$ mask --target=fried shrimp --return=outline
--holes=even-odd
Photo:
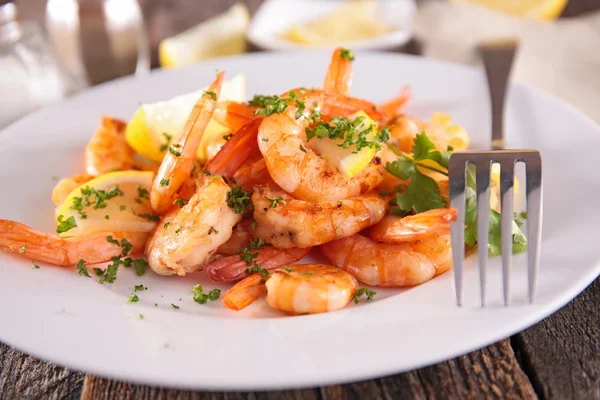
[[[227,197],[231,189],[219,176],[207,176],[201,174],[198,178],[196,186],[196,193],[190,198],[189,202],[180,209],[176,207],[167,213],[151,234],[146,247],[146,253],[150,267],[160,275],[170,275],[177,274],[182,276],[194,271],[201,270],[221,245],[228,241],[231,236],[233,226],[241,219],[241,215],[235,213],[227,204]]]
[[[305,133],[303,124],[283,114],[274,114],[267,118],[263,119],[258,132],[258,146],[265,159],[266,166],[273,180],[283,189],[296,198],[311,202],[324,201],[335,201],[357,196],[368,192],[377,186],[382,180],[384,168],[381,164],[381,160],[376,156],[360,173],[352,178],[348,178],[326,159],[320,157],[307,146]]]
[[[386,201],[374,194],[368,194],[337,201],[309,202],[295,199],[283,191],[265,187],[258,187],[251,198],[255,206],[254,217],[256,224],[255,235],[279,248],[288,248],[297,247],[304,248],[316,246],[327,242],[352,235],[380,221],[386,210]]]
[[[451,257],[450,234],[444,234],[416,241],[397,244],[379,243],[360,234],[355,235],[324,244],[319,248],[322,254],[335,265],[351,274],[360,281],[369,285],[400,287],[413,286],[421,284],[446,271],[451,268]]]
[[[129,243],[130,249],[126,255],[136,255],[142,253],[148,236],[148,232],[98,232],[85,235],[66,238],[62,238],[57,235],[42,232],[21,223],[5,220],[0,220],[0,249],[21,255],[33,260],[60,266],[72,266],[83,260],[88,264],[95,264],[109,261],[114,257],[121,256],[124,247],[115,243]]]
[[[358,286],[355,278],[350,274],[332,266],[316,264],[306,264],[302,265],[294,265],[284,268],[279,268],[271,272],[268,278],[257,274],[251,276],[238,283],[226,292],[223,297],[223,303],[225,307],[236,310],[242,309],[260,297],[266,290],[267,294],[266,301],[271,307],[290,314],[310,314],[336,311],[346,306],[356,293]]]

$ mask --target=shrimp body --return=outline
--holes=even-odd
[[[228,128],[233,132],[237,132],[240,128],[256,118],[255,112],[257,107],[250,106],[246,103],[242,103],[233,101],[222,101],[217,103],[215,109],[213,118],[222,125]]]
[[[254,119],[240,129],[226,142],[218,153],[204,167],[212,174],[217,174],[229,177],[234,175],[237,171],[250,157],[254,151],[258,152],[257,141],[257,134],[260,123],[260,119]]]
[[[417,241],[395,244],[379,243],[360,234],[340,239],[320,246],[321,253],[335,265],[351,274],[360,281],[366,284],[375,286],[402,287],[419,285],[448,270],[451,266],[451,250],[449,233]]]
[[[274,308],[290,314],[310,314],[336,311],[346,306],[355,294],[358,286],[356,279],[348,273],[332,266],[313,264],[304,265],[292,265],[286,268],[279,268],[271,272],[268,278],[255,274],[238,283],[225,293],[222,303],[228,308],[238,310],[243,308],[261,296],[265,286],[267,293],[266,302]]]
[[[134,151],[130,148],[125,139],[125,134],[126,122],[112,118],[108,116],[104,116],[101,120],[101,126],[95,131],[86,147],[85,154],[85,161],[86,171],[88,175],[96,176],[116,170],[131,170],[134,164]]]
[[[235,281],[244,278],[248,276],[247,269],[257,266],[267,271],[288,265],[301,259],[307,255],[311,250],[310,248],[302,249],[303,248],[278,249],[271,246],[265,246],[259,250],[256,250],[257,257],[253,259],[251,265],[249,265],[237,255],[221,258],[212,262],[203,269],[211,277],[213,281]]]
[[[265,159],[266,166],[273,180],[284,190],[299,199],[315,202],[320,201],[336,201],[356,196],[368,192],[374,188],[381,182],[384,170],[379,158],[375,157],[362,172],[350,179],[325,159],[320,157],[310,149],[306,147],[305,132],[302,124],[286,115],[282,114],[274,114],[267,118],[263,119],[258,132],[258,146]]]
[[[107,240],[108,236],[112,236],[112,240],[120,242],[125,239],[133,246],[127,255],[134,255],[142,253],[148,236],[148,232],[97,232],[85,235],[65,238],[39,231],[24,224],[7,220],[0,220],[0,249],[21,255],[33,260],[60,266],[72,266],[83,260],[88,264],[95,264],[109,261],[114,257],[121,255],[122,247]]]
[[[152,233],[146,246],[146,253],[150,267],[159,274],[164,275],[178,274],[182,276],[190,272],[202,269],[219,247],[231,237],[233,226],[241,219],[240,215],[235,213],[227,204],[227,195],[231,190],[221,177],[200,175],[196,185],[196,193],[192,196],[187,204],[180,209],[176,207],[167,213]]]
[[[181,134],[173,141],[160,166],[152,186],[150,196],[151,204],[154,211],[159,214],[163,214],[172,206],[178,195],[179,190],[189,178],[196,160],[196,155],[204,132],[212,116],[223,80],[224,72],[220,72],[215,80],[194,106]]]
[[[255,235],[279,248],[288,248],[297,247],[304,248],[316,246],[337,239],[352,235],[380,221],[384,216],[386,209],[386,202],[375,194],[368,194],[348,199],[337,201],[308,202],[296,199],[282,191],[275,190],[267,187],[260,187],[253,193],[252,200],[255,208],[254,217],[256,224]]]
[[[235,183],[235,185],[240,186],[245,190],[253,190],[254,186],[259,185],[263,185],[272,182],[272,179],[267,168],[264,158],[260,158],[259,160],[245,164],[234,174],[232,183]]]
[[[369,229],[368,236],[374,240],[387,243],[399,243],[410,242],[444,234],[450,233],[450,223],[456,219],[456,209],[443,208],[431,210],[413,215],[402,217],[391,214],[386,215],[381,221],[374,225]]]

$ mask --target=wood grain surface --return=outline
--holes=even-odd
[[[304,390],[246,393],[223,393],[193,392],[136,385],[97,377],[62,368],[27,355],[0,343],[0,399],[272,399],[482,399],[600,399],[600,278],[561,310],[526,331],[488,347],[443,363],[402,374],[363,382]],[[151,41],[155,46],[159,41],[224,10],[237,0],[140,0],[148,23]],[[600,0],[571,0],[562,16],[575,17],[581,13],[600,9]],[[41,15],[37,9],[27,9],[27,5],[39,6],[40,0],[20,1],[22,15]],[[262,0],[246,0],[252,13]]]

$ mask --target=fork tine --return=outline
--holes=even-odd
[[[510,302],[510,274],[512,254],[512,230],[514,206],[514,168],[515,164],[512,158],[501,163],[500,184],[501,216],[501,241],[502,257],[503,279],[503,293],[505,306],[508,306]]]
[[[465,160],[459,153],[454,153],[449,160],[449,179],[450,185],[449,189],[450,203],[450,207],[457,209],[457,218],[455,222],[451,223],[452,271],[453,270],[456,299],[458,307],[462,306],[463,292],[463,274],[464,252],[464,229],[466,198],[465,192],[466,188],[465,173],[466,175]]]
[[[542,167],[541,156],[538,151],[530,151],[525,159],[526,163],[526,191],[527,213],[528,239],[528,267],[529,299],[530,303],[533,303],[535,296],[535,292],[539,267],[539,256],[541,239],[542,194]]]
[[[491,160],[488,159],[476,164],[476,177],[477,199],[477,225],[480,284],[481,306],[485,307],[486,291],[486,279],[488,255],[489,221],[490,195],[490,168]]]

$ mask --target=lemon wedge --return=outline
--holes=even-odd
[[[158,48],[159,62],[162,67],[176,67],[191,64],[204,59],[243,53],[246,49],[245,33],[250,21],[250,17],[247,7],[241,3],[237,3],[225,12],[179,34],[161,41]]]
[[[305,24],[292,25],[289,29],[281,34],[281,37],[290,41],[307,45],[323,45],[332,44],[339,45],[339,43],[356,41],[369,39],[375,37],[391,32],[393,29],[375,17],[377,4],[376,0],[355,0],[346,2],[328,15]]]
[[[77,236],[94,232],[146,232],[151,230],[156,224],[158,217],[153,216],[149,198],[149,193],[153,179],[153,173],[144,171],[119,171],[102,175],[85,183],[73,190],[57,208],[55,212],[58,223],[57,231],[61,237]]]
[[[171,139],[181,132],[193,107],[206,88],[204,88],[193,92],[175,97],[171,99],[154,103],[140,105],[128,123],[125,133],[126,141],[136,152],[157,163],[161,162]],[[219,100],[229,100],[242,102],[246,100],[246,77],[240,74],[231,79],[223,82]],[[207,162],[206,147],[213,141],[229,133],[228,129],[212,119],[207,127],[203,136],[197,156],[201,162]]]
[[[314,138],[309,143],[313,150],[338,168],[347,178],[351,178],[355,176],[365,169],[377,153],[377,149],[368,147],[364,147],[359,151],[354,154],[355,148],[353,145],[346,149],[337,145],[344,141],[341,139],[319,138]],[[364,117],[363,121],[357,128],[358,133],[372,125],[374,129],[366,136],[367,140],[374,140],[377,131],[375,122],[363,111],[359,111],[351,116],[349,120],[353,121],[359,117]]]
[[[478,4],[486,7],[500,11],[517,16],[535,19],[550,20],[558,18],[567,4],[568,0],[452,0],[456,2],[466,2]]]

